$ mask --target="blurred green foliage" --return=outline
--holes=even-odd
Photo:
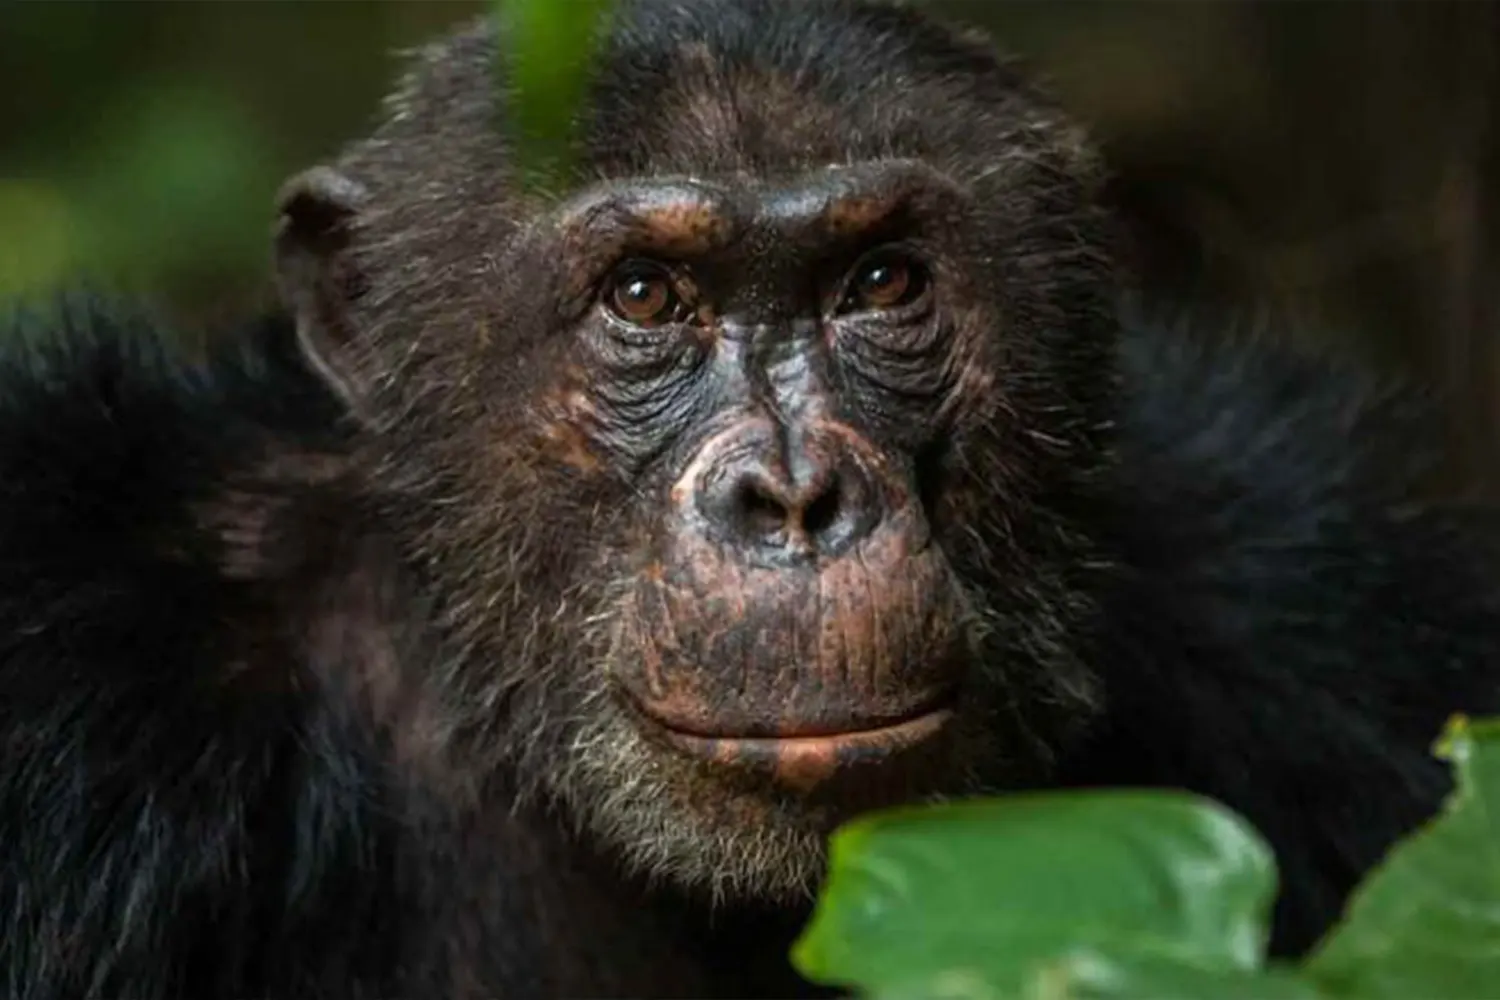
[[[612,0],[494,0],[494,16],[503,26],[501,54],[508,70],[507,121],[517,140],[518,172],[525,180],[541,184],[553,170],[565,169],[574,136],[577,109],[581,106],[589,78],[587,72],[599,38],[603,36]]]
[[[283,178],[330,153],[373,119],[381,94],[398,68],[397,51],[420,43],[484,9],[480,2],[445,2],[303,4],[273,0],[251,4],[0,3],[0,92],[12,96],[0,102],[0,296],[39,294],[78,277],[107,287],[139,292],[168,303],[190,320],[236,313],[266,295],[271,199]]]
[[[0,293],[23,292],[53,284],[73,268],[86,267],[107,272],[126,282],[149,283],[155,275],[193,273],[205,260],[250,263],[264,241],[265,213],[241,194],[264,186],[256,164],[262,145],[254,127],[236,116],[236,109],[220,95],[179,86],[136,92],[129,103],[114,108],[92,137],[79,137],[93,152],[70,161],[53,176],[0,179]]]

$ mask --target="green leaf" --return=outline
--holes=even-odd
[[[976,968],[954,968],[920,981],[878,990],[874,995],[876,1000],[1006,1000],[1013,997],[1029,1000],[1202,1000],[1323,1000],[1313,987],[1289,971],[1276,969],[1253,972],[1230,970],[1206,970],[1172,959],[1113,956],[1081,947],[1055,960],[1034,964],[1018,989],[1008,989]]]
[[[1435,752],[1455,765],[1456,786],[1439,816],[1396,847],[1352,896],[1344,921],[1323,942],[1306,964],[1306,971],[1329,993],[1366,998],[1473,997],[1500,995],[1500,721],[1473,723],[1459,716],[1450,723]]]
[[[1150,990],[1165,994],[1169,968],[1228,982],[1259,969],[1276,875],[1269,848],[1244,821],[1211,801],[1176,793],[1113,791],[1027,795],[890,811],[862,818],[834,834],[829,879],[812,921],[793,949],[793,961],[805,976],[824,983],[927,994],[959,984],[952,996],[1075,996],[1083,986],[1108,991],[1082,974],[1105,969],[1127,970],[1138,979],[1151,970]],[[1186,993],[1204,980],[1183,980]]]
[[[1122,957],[1081,949],[1051,966],[1040,966],[1027,985],[1026,998],[1097,1000],[1132,997],[1136,1000],[1313,1000],[1321,1000],[1315,988],[1288,970],[1272,968],[1253,971],[1202,968],[1179,961],[1143,956]]]
[[[515,145],[516,165],[524,183],[533,183],[568,166],[578,109],[583,102],[598,41],[602,36],[612,0],[495,0],[495,15],[502,28],[499,34],[503,77],[507,83],[507,127]]]

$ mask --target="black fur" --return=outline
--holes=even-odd
[[[7,321],[0,342],[0,491],[0,735],[5,743],[0,788],[0,992],[9,997],[254,995],[316,967],[341,978],[380,953],[376,900],[383,892],[363,876],[388,840],[368,803],[379,799],[379,767],[372,751],[310,692],[235,684],[230,665],[253,654],[241,629],[258,598],[218,571],[221,542],[194,526],[189,507],[222,491],[228,476],[273,439],[322,441],[335,426],[325,393],[292,362],[284,328],[259,330],[255,350],[230,350],[207,365],[190,365],[150,318],[73,301],[57,317],[19,316]]]
[[[1438,458],[1432,402],[1338,363],[1238,337],[1211,348],[1174,330],[1128,337],[1123,354],[1127,399],[1119,437],[1125,481],[1113,539],[1124,570],[1109,604],[1101,666],[1109,721],[1076,766],[1074,781],[1178,784],[1218,797],[1248,815],[1276,846],[1283,884],[1273,945],[1282,952],[1307,948],[1336,914],[1346,893],[1395,836],[1430,815],[1447,787],[1447,768],[1428,752],[1449,713],[1494,711],[1500,700],[1500,582],[1495,511],[1487,506],[1433,501]]]

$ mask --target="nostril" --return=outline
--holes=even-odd
[[[841,500],[841,490],[838,478],[834,478],[828,484],[803,510],[801,520],[803,530],[810,536],[815,538],[823,535],[834,527],[840,516]]]
[[[697,526],[720,544],[738,547],[747,559],[784,565],[814,558],[836,558],[869,534],[883,518],[880,498],[863,467],[839,454],[799,453],[794,470],[783,469],[754,455],[730,455],[707,467],[699,475],[690,494],[674,501],[690,500],[700,521]]]
[[[769,537],[785,530],[788,518],[788,509],[753,478],[746,478],[737,485],[736,507],[746,531],[757,537]]]

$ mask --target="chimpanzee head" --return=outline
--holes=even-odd
[[[1111,397],[1111,279],[1092,154],[1073,125],[980,41],[883,5],[710,2],[621,4],[598,58],[572,178],[542,189],[518,184],[502,119],[506,98],[490,26],[475,27],[421,54],[373,136],[286,186],[278,248],[283,288],[310,356],[357,420],[392,532],[437,603],[442,655],[411,667],[435,681],[449,711],[451,761],[560,801],[583,826],[642,869],[720,892],[777,895],[805,888],[818,873],[830,827],[869,806],[1027,783],[1045,774],[1051,753],[1092,710],[1093,684],[1081,661],[1091,614],[1086,496],[1107,454],[1103,433]]]

